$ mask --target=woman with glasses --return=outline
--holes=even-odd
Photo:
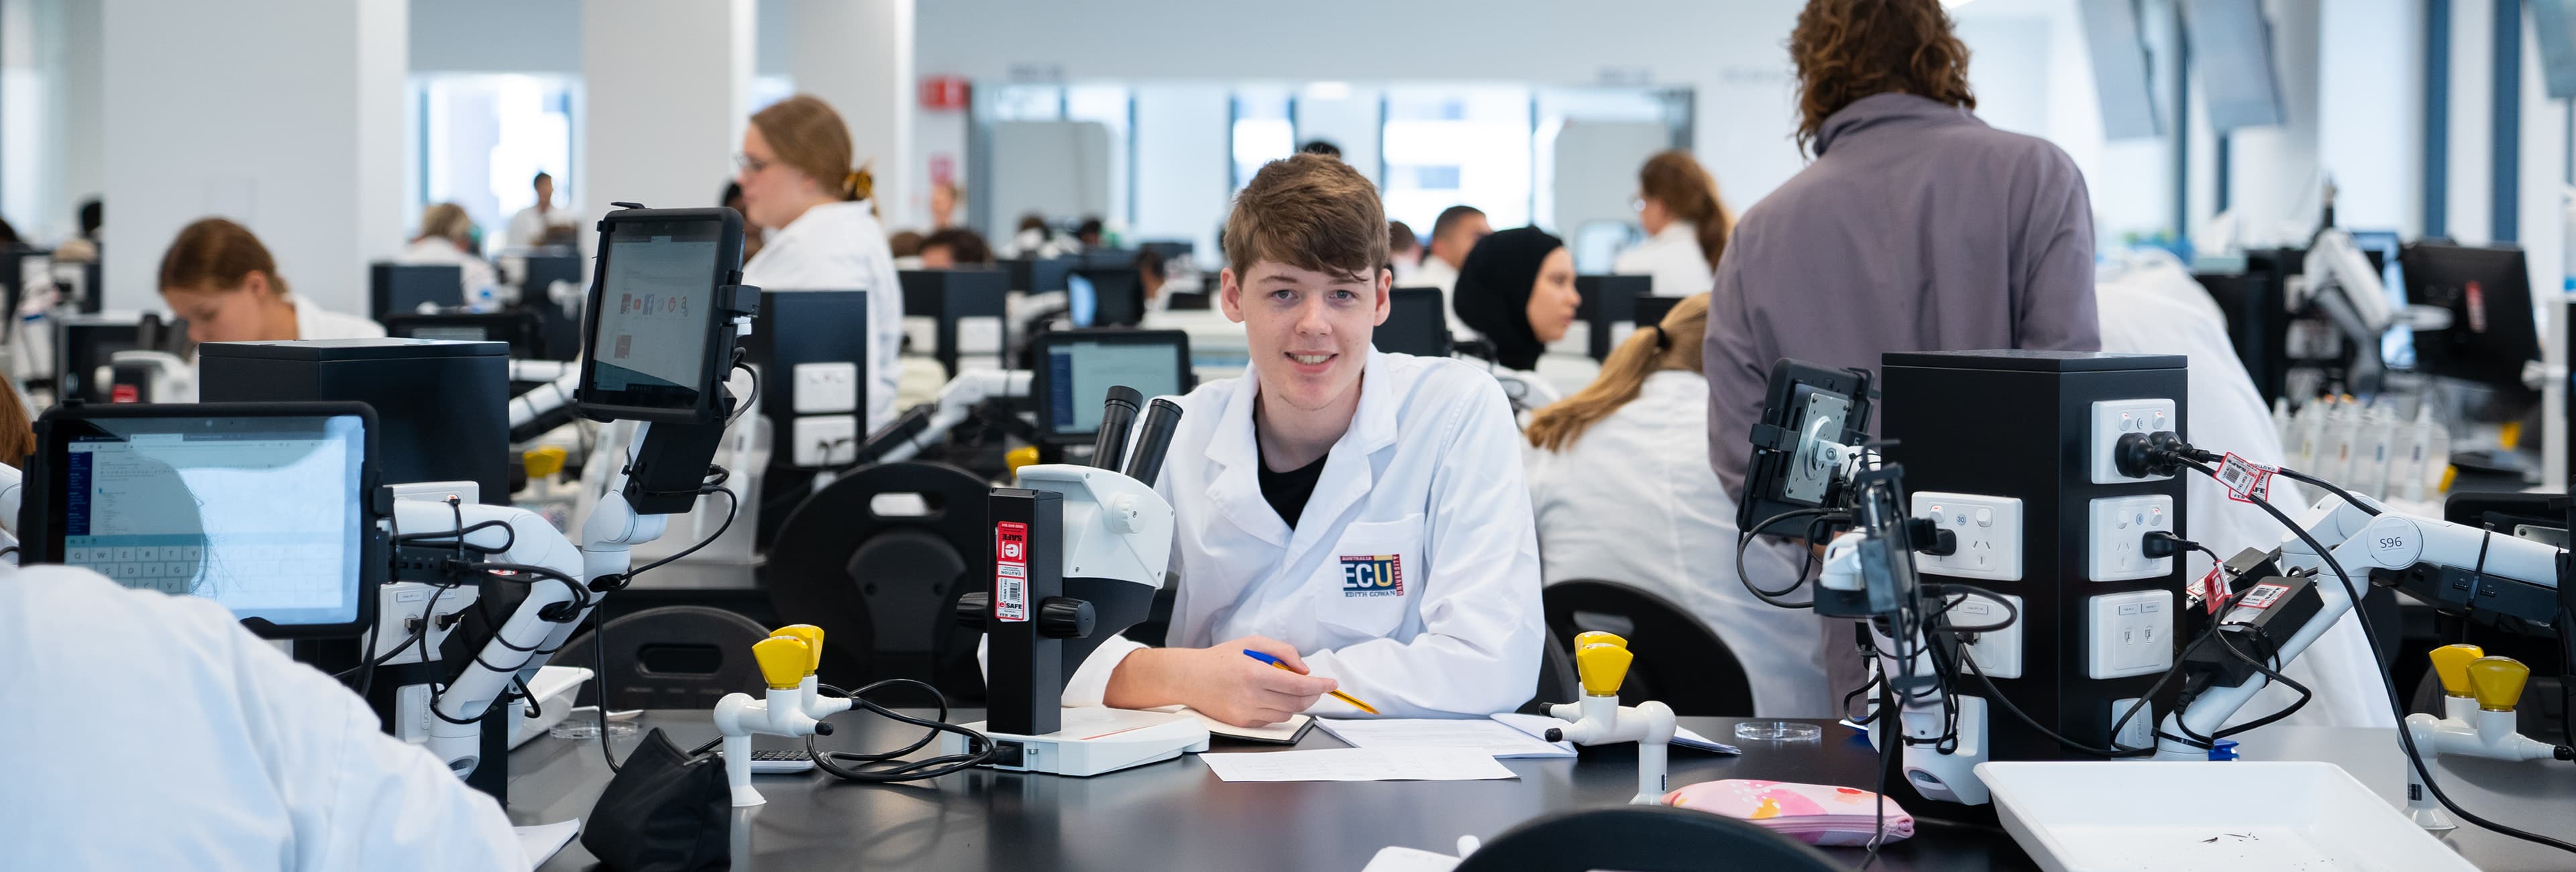
[[[870,198],[873,180],[864,168],[854,168],[852,140],[841,117],[823,101],[809,95],[797,95],[755,113],[745,131],[737,178],[747,222],[767,230],[763,246],[744,266],[744,282],[768,293],[799,290],[867,290],[869,359],[866,364],[867,431],[872,432],[892,420],[900,373],[902,302],[893,255]]]
[[[1616,256],[1613,273],[1651,276],[1654,296],[1682,297],[1710,290],[1713,271],[1734,225],[1733,213],[1723,204],[1713,177],[1686,151],[1675,149],[1652,156],[1640,170],[1640,191],[1632,205],[1648,238]]]

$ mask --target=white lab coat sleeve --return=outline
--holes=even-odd
[[[1465,398],[1455,402],[1445,426],[1451,432],[1431,483],[1424,552],[1429,568],[1420,603],[1421,629],[1408,643],[1385,638],[1303,655],[1312,674],[1335,678],[1343,691],[1395,717],[1478,716],[1513,710],[1535,694],[1544,633],[1539,561],[1530,497],[1524,483],[1520,435],[1498,385],[1480,378]],[[1324,696],[1313,710],[1345,715],[1349,707]]]
[[[243,710],[275,740],[280,783],[296,835],[298,869],[467,869],[522,870],[530,868],[508,819],[494,799],[467,786],[426,750],[387,735],[364,702],[324,674],[293,660],[235,627],[235,672],[244,691]]]

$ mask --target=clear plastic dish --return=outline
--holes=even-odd
[[[1798,722],[1758,720],[1739,723],[1734,729],[1735,737],[1745,740],[1811,742],[1820,740],[1822,731],[1818,725]]]

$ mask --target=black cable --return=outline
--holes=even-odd
[[[596,673],[592,679],[596,682],[597,714],[601,754],[614,775],[620,771],[620,765],[610,749],[610,722],[607,715],[610,704],[609,693],[610,687],[605,656],[605,627],[607,622],[601,613],[593,612],[593,649]]]
[[[727,497],[729,505],[726,518],[715,533],[683,550],[654,561],[625,573],[625,580],[630,583],[635,576],[678,560],[696,552],[722,537],[736,518],[740,505],[739,497],[730,489],[720,486],[712,486],[702,490],[701,493],[720,493]]]
[[[877,753],[826,751],[819,748],[815,736],[806,736],[806,749],[818,768],[839,779],[863,783],[891,783],[931,779],[964,771],[990,762],[996,750],[995,742],[980,732],[945,722],[949,716],[949,700],[934,686],[917,680],[897,678],[878,681],[851,692],[826,684],[817,687],[848,698],[855,708],[863,708],[900,723],[922,727],[928,731],[919,739],[899,750]],[[892,685],[907,685],[928,691],[938,703],[938,716],[934,722],[899,713],[866,698],[867,694]],[[971,753],[940,756],[891,766],[883,765],[928,746],[942,731],[966,737]],[[863,764],[857,768],[843,768],[844,761]]]
[[[2162,688],[2178,670],[2169,670],[2163,678],[2117,719],[2109,733],[2112,737],[2111,748],[2096,747],[2067,738],[2037,721],[2012,703],[1993,682],[1984,669],[1975,662],[1972,652],[1963,646],[1958,653],[1964,664],[1987,690],[1989,700],[2041,735],[2065,747],[2098,757],[2113,758],[2143,756],[2156,750],[2153,746],[2130,748],[2119,746],[2117,739],[2122,729]]]
[[[439,585],[425,608],[421,626],[408,636],[403,644],[390,651],[378,656],[374,649],[373,634],[370,634],[370,647],[367,658],[358,665],[333,675],[334,680],[343,680],[363,669],[372,670],[401,655],[415,643],[423,643],[426,656],[425,637],[436,617],[435,608],[438,601],[451,586]],[[361,697],[365,696],[372,684],[363,685],[358,692]],[[373,680],[371,671],[367,681]]]
[[[2318,478],[2297,471],[2284,466],[2272,467],[2275,473],[2302,483],[2312,485],[2325,490],[2373,517],[2378,515],[2382,512],[2372,504],[2359,498],[2342,488]],[[2185,465],[2198,466],[2185,459]],[[2356,601],[2356,611],[2360,607]]]
[[[1954,607],[1965,602],[1967,598],[1972,595],[1989,599],[2003,606],[2007,613],[2000,621],[1989,625],[1963,627],[1944,623],[1937,625],[1935,630],[1944,630],[1954,633],[1979,633],[1996,632],[2010,627],[2018,621],[2019,611],[2003,594],[1984,588],[1952,582],[1924,585],[1932,589],[1934,596],[1943,598],[1944,606],[1933,615],[1937,619],[1942,618]],[[1959,593],[1959,600],[1953,601],[1946,599],[1954,591]]]
[[[761,381],[758,372],[741,360],[741,350],[737,349],[737,358],[728,371],[740,370],[752,375],[750,392],[748,396],[741,404],[732,417],[727,419],[726,426],[730,426],[755,408],[761,391]]]
[[[2373,669],[2381,680],[2387,703],[2398,724],[2396,731],[2410,766],[2426,788],[2442,806],[2461,819],[2501,834],[2576,854],[2576,844],[2496,823],[2467,811],[2442,791],[2404,722],[2407,713],[2405,704],[2386,669]],[[2382,662],[2386,661],[2367,610],[2361,608],[2361,595],[2348,574],[2332,554],[2307,531],[2266,500],[2251,500],[2314,551],[2336,575],[2348,595],[2351,611],[2358,620],[2375,658]],[[2215,473],[2205,465],[2182,460],[2183,464],[2215,479]]]
[[[1831,510],[1818,508],[1792,510],[1759,522],[1749,530],[1740,533],[1735,558],[1739,581],[1747,591],[1763,602],[1776,607],[1790,609],[1812,608],[1813,600],[1803,603],[1787,601],[1781,598],[1806,584],[1806,560],[1801,560],[1801,572],[1789,586],[1776,590],[1766,590],[1754,584],[1745,567],[1745,553],[1754,537],[1762,531],[1787,519],[1804,516],[1821,516],[1834,514]]]

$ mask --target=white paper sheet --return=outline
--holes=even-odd
[[[1418,849],[1392,846],[1381,849],[1361,872],[1451,872],[1462,862],[1461,858]]]
[[[1419,719],[1322,719],[1319,726],[1352,746],[1363,748],[1398,749],[1431,748],[1467,748],[1500,759],[1525,758],[1560,759],[1577,757],[1572,743],[1548,743],[1534,735],[1493,720]]]
[[[1441,780],[1512,779],[1518,777],[1491,756],[1472,750],[1452,748],[1383,749],[1351,748],[1249,753],[1211,753],[1198,755],[1220,779],[1231,782]]]
[[[576,820],[540,825],[514,827],[524,855],[528,860],[531,868],[543,865],[572,840],[580,832],[580,820]]]
[[[1568,722],[1543,715],[1532,715],[1512,713],[1500,713],[1492,716],[1493,720],[1506,724],[1533,737],[1543,736],[1547,729],[1554,728],[1562,729],[1572,725]],[[1678,728],[1672,744],[1679,746],[1728,755],[1741,755],[1741,749],[1732,745],[1714,741],[1686,728]]]

